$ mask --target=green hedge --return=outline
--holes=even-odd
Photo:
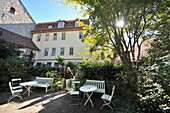
[[[117,74],[122,72],[120,71],[123,71],[123,66],[121,63],[120,65],[108,62],[100,63],[99,63],[88,61],[89,62],[84,62],[80,65],[80,69],[84,76],[84,78],[89,79],[100,79],[102,78],[106,80],[114,80],[118,78]]]
[[[38,66],[32,67],[34,66],[26,66],[26,63],[24,59],[13,57],[5,59],[0,59],[0,91],[8,91],[9,89],[9,84],[8,84],[11,79],[16,78],[21,78],[23,82],[24,81],[32,80],[37,76],[46,77],[46,72],[51,71],[57,70],[57,72],[61,75],[65,74],[64,73],[63,69],[54,67]]]

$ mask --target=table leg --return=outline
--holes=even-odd
[[[86,91],[85,95],[86,93],[87,99],[84,105],[86,105],[89,100],[90,100],[90,102],[92,106],[93,107],[94,107],[93,103],[91,99],[91,97],[93,93],[93,91],[90,95],[89,97],[89,95]]]
[[[24,95],[27,91],[28,93],[28,88],[25,86],[23,86],[27,89],[26,90],[23,94]]]
[[[30,93],[34,93],[30,90],[33,85],[30,86],[28,86],[28,96],[30,96]]]
[[[27,89],[26,90],[23,95],[27,92],[28,92],[28,96],[30,96],[30,92],[33,93],[30,89],[32,86],[27,86],[29,87],[23,86]]]

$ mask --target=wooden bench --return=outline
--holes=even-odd
[[[48,87],[52,87],[53,82],[53,78],[40,77],[36,77],[35,81],[37,81],[37,84],[32,85],[35,87],[42,87],[46,88],[45,93],[47,93],[48,89]]]
[[[86,81],[85,85],[93,85],[97,86],[97,90],[93,91],[95,92],[100,93],[105,93],[105,81],[103,80],[104,81],[98,80],[90,80],[86,79]]]

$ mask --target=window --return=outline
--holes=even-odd
[[[47,67],[51,67],[51,62],[47,62]]]
[[[59,22],[58,24],[58,28],[63,28],[64,26],[64,22]]]
[[[49,48],[45,48],[44,51],[44,56],[48,56]]]
[[[54,33],[54,35],[53,40],[57,40],[57,33]]]
[[[79,32],[79,39],[83,39],[83,33],[81,32]]]
[[[69,55],[73,55],[73,52],[74,48],[72,47],[70,47],[70,50]]]
[[[58,63],[54,63],[54,67],[59,67],[59,64]]]
[[[48,41],[49,39],[49,34],[46,34],[45,37],[45,41]]]
[[[25,56],[26,55],[30,55],[31,51],[32,50],[26,50]]]
[[[37,62],[37,66],[41,66],[41,65],[40,61],[38,64]]]
[[[56,48],[52,48],[52,52],[51,56],[55,56],[56,52]]]
[[[66,36],[66,33],[62,33],[62,40],[65,40]]]
[[[40,41],[41,39],[41,35],[39,35],[41,34],[37,35],[37,41]]]
[[[60,55],[64,55],[64,48],[61,48],[60,53]]]
[[[11,6],[10,11],[13,15],[14,14],[16,10],[14,9],[16,8],[12,7]]]
[[[48,25],[48,29],[51,29],[53,26],[54,25]]]
[[[79,21],[75,21],[75,27],[79,27]]]
[[[0,36],[2,36],[2,31],[0,31]]]

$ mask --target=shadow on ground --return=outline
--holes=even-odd
[[[13,104],[11,108],[8,108],[8,111],[22,112],[23,111],[31,112],[34,111],[33,109],[37,109],[39,110],[38,111],[36,110],[35,111],[35,112],[44,113],[109,113],[110,109],[107,106],[102,109],[102,110],[100,109],[103,103],[103,102],[101,99],[101,94],[94,93],[92,96],[92,100],[94,105],[94,107],[92,107],[89,101],[85,107],[84,104],[85,100],[86,102],[86,98],[84,98],[82,92],[80,95],[80,100],[79,105],[74,105],[70,106],[70,97],[69,92],[67,92],[63,90],[53,93],[48,92],[50,93],[45,94],[43,89],[41,88],[36,88],[31,90],[35,93],[32,93],[28,98],[28,95],[26,94],[22,96],[23,98],[24,99],[16,98],[12,99],[12,102]],[[0,108],[2,109],[8,106],[7,100],[10,95],[10,92],[6,92],[4,93],[0,93]],[[38,108],[38,107],[40,108],[42,109],[38,109]],[[31,109],[33,110],[31,111],[29,111]]]

